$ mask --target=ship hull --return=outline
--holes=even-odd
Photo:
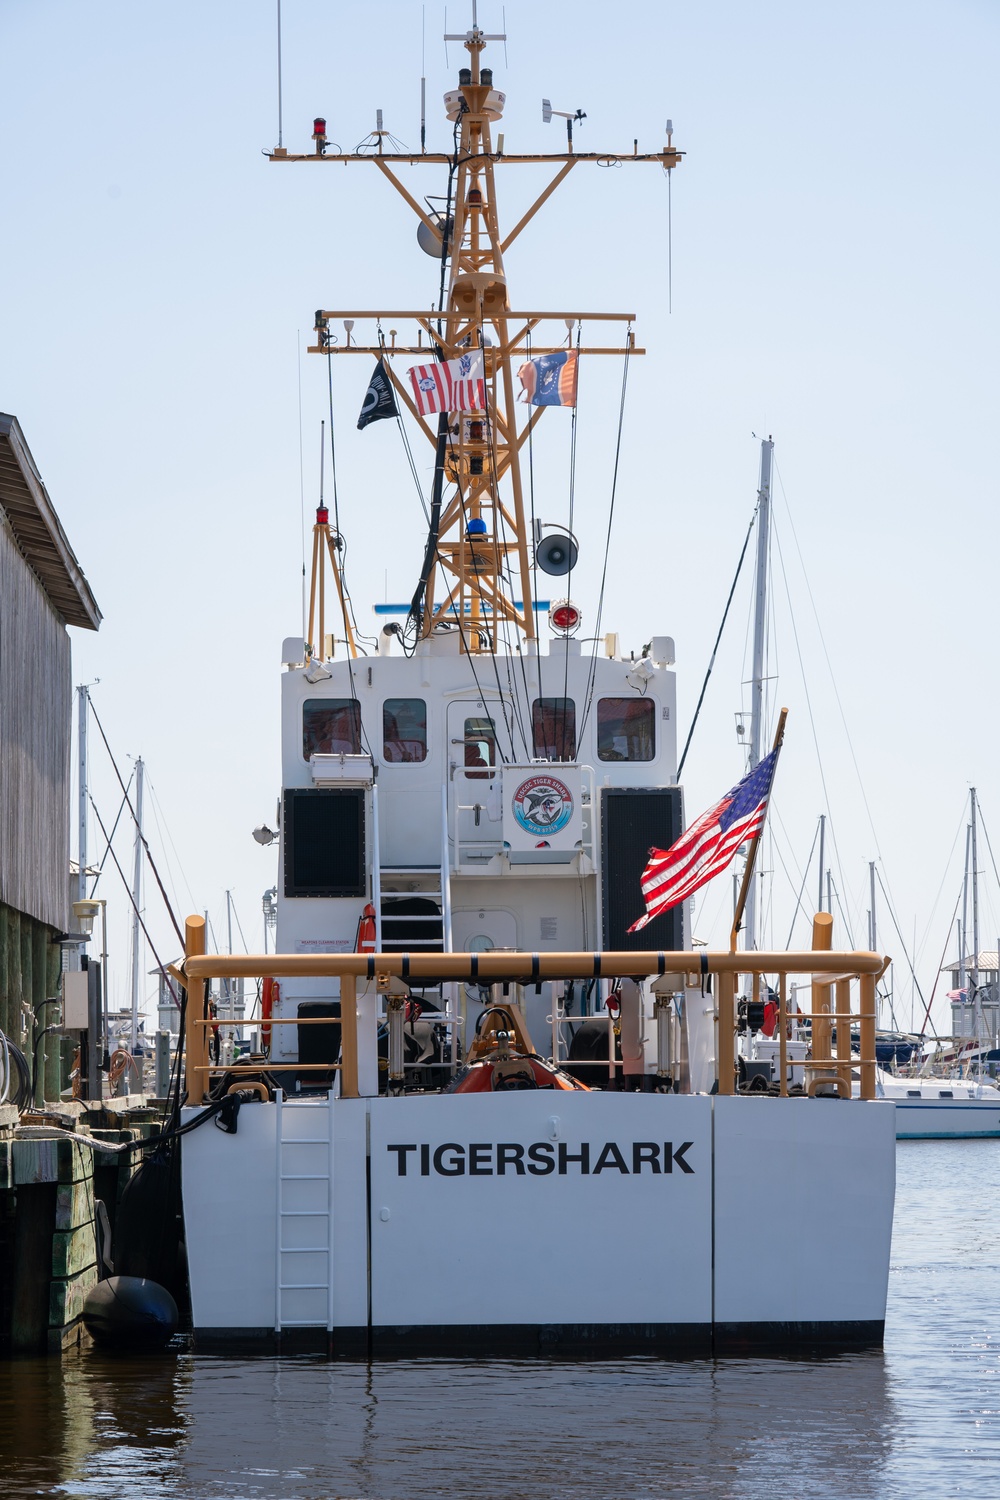
[[[503,1095],[315,1100],[244,1105],[235,1137],[207,1125],[184,1138],[182,1159],[185,1223],[195,1337],[201,1345],[316,1347],[346,1358],[420,1356],[618,1356],[638,1352],[673,1358],[878,1345],[884,1320],[894,1185],[895,1109],[888,1103],[614,1093],[559,1094],[537,1090]]]

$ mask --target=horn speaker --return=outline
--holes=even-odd
[[[537,544],[535,551],[536,566],[543,572],[552,576],[564,576],[574,568],[578,559],[578,549],[574,540],[569,536],[560,532],[553,532]]]

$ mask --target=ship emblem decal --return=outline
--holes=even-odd
[[[563,781],[552,775],[542,774],[529,777],[519,784],[513,794],[512,805],[514,815],[521,828],[531,835],[548,835],[560,831],[570,821],[574,806],[572,793]]]

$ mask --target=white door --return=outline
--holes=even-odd
[[[455,843],[454,862],[456,868],[482,866],[502,849],[502,777],[498,739],[504,732],[503,707],[497,700],[487,699],[485,703],[474,700],[458,700],[448,705],[448,753],[451,812],[450,826]]]

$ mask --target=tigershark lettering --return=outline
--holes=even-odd
[[[450,1141],[433,1148],[427,1143],[415,1144],[405,1143],[387,1144],[386,1151],[395,1153],[397,1177],[407,1177],[410,1153],[414,1153],[421,1177],[437,1176],[454,1177],[575,1175],[595,1177],[608,1172],[616,1172],[620,1175],[672,1175],[676,1167],[681,1174],[692,1175],[697,1169],[685,1158],[695,1143],[687,1140],[675,1148],[672,1142],[661,1143],[638,1141],[622,1146],[615,1142],[606,1142],[599,1147],[581,1141],[572,1149],[570,1143],[535,1142],[527,1146],[514,1142],[461,1144]]]

